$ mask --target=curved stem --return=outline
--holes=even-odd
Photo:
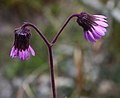
[[[43,40],[46,44],[48,48],[49,57],[50,69],[51,82],[52,90],[52,95],[53,97],[51,98],[57,98],[56,95],[55,84],[54,71],[53,61],[52,50],[52,44],[50,43],[49,42],[47,39],[42,33],[34,24],[30,23],[25,22],[27,23],[23,24],[21,28],[25,28],[25,27],[29,26],[33,27],[42,38]]]
[[[64,24],[57,34],[56,34],[51,43],[53,45],[57,40],[59,36],[62,32],[66,26],[73,17],[78,17],[80,15],[76,14],[74,14],[69,17],[68,18],[65,22]]]
[[[51,79],[52,91],[52,95],[53,97],[51,98],[57,98],[56,95],[55,83],[54,72],[53,59],[52,50],[52,46],[49,46],[48,49],[49,56],[50,70]]]
[[[53,59],[52,51],[52,47],[57,40],[60,35],[66,26],[73,17],[78,17],[79,15],[78,14],[74,14],[70,16],[66,21],[60,30],[55,36],[51,42],[51,44],[44,35],[35,25],[31,23],[25,22],[25,24],[23,24],[21,28],[24,28],[28,26],[33,27],[42,38],[43,42],[44,41],[48,48],[49,57],[50,69],[51,83],[52,89],[52,93],[53,97],[51,98],[57,98],[56,95],[55,83],[54,72]]]
[[[24,28],[28,26],[30,26],[34,28],[41,37],[48,47],[49,45],[50,47],[50,44],[48,40],[47,39],[43,34],[35,25],[31,23],[25,22],[26,23],[22,25],[22,28]]]

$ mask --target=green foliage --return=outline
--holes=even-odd
[[[10,24],[14,28],[19,26],[18,23],[30,20],[30,22],[35,23],[35,24],[45,35],[48,39],[50,42],[54,36],[59,30],[62,25],[67,18],[67,17],[73,13],[79,13],[84,10],[90,12],[90,13],[94,12],[95,14],[96,10],[94,9],[93,11],[90,7],[83,5],[80,1],[80,0],[75,1],[73,0],[62,1],[52,0],[0,0],[0,9],[1,7],[0,14],[1,20],[12,21],[16,21],[17,25],[15,24]],[[31,56],[30,60],[24,62],[17,59],[13,60],[14,59],[10,59],[9,54],[10,50],[13,40],[13,33],[6,37],[6,35],[2,36],[0,36],[0,42],[2,43],[0,49],[2,51],[8,51],[0,54],[0,64],[2,65],[6,65],[4,74],[10,79],[12,79],[16,77],[26,77],[32,73],[33,72],[37,70],[38,74],[40,72],[44,72],[48,73],[49,66],[48,63],[48,57],[47,48],[44,43],[38,35],[32,29],[31,45],[35,51],[37,56],[33,57]],[[112,32],[109,38],[108,37],[108,42],[105,42],[106,46],[109,46],[105,49],[109,54],[113,55],[111,66],[108,66],[103,64],[102,67],[100,66],[101,70],[99,79],[102,81],[104,79],[109,79],[113,81],[117,84],[120,84],[120,64],[116,64],[117,60],[118,61],[120,62],[119,56],[120,54],[120,37],[119,39],[120,33],[119,34],[120,29],[120,25],[117,21],[113,20],[112,31],[110,32]],[[81,27],[79,27],[77,23],[76,24],[75,19],[73,19],[70,23],[65,29],[60,37],[57,42],[57,46],[56,44],[53,51],[57,53],[54,53],[54,55],[58,54],[59,51],[55,50],[58,45],[62,43],[67,43],[71,45],[79,44],[86,49],[86,42],[83,36],[83,32]],[[67,62],[65,55],[61,52],[59,53],[60,59],[59,57],[58,64],[58,69],[57,71],[59,75],[64,75],[66,74],[62,72],[67,69],[66,73],[68,71],[66,65],[66,60]],[[72,97],[69,98],[74,98],[78,95],[76,89],[71,88],[69,89],[65,89],[65,93],[68,90],[67,95]],[[105,4],[109,0],[100,0]],[[89,96],[91,95],[91,91],[90,94],[86,93],[84,95]],[[94,90],[94,85],[96,84],[94,84],[90,87]],[[34,86],[30,86],[33,90],[34,93]],[[47,72],[43,70],[47,68]],[[5,25],[2,22],[1,25]],[[64,88],[62,91],[63,91],[64,94]],[[90,55],[88,54],[86,53],[86,55]],[[15,31],[13,30],[14,31],[9,31],[11,32]],[[35,19],[38,18],[40,19]],[[96,88],[97,90],[97,85]],[[96,93],[95,91],[94,94]],[[102,97],[105,98],[107,97]]]
[[[43,59],[38,56],[31,58],[30,60],[26,61],[22,62],[24,61],[15,60],[17,59],[13,60],[14,61],[10,63],[8,67],[7,65],[7,69],[6,67],[5,71],[6,69],[5,73],[7,77],[11,79],[17,76],[24,76],[28,75],[35,70],[39,68],[41,69],[45,67],[48,68],[49,67],[47,63],[45,63]]]

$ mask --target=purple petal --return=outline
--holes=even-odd
[[[100,18],[105,18],[106,19],[108,17],[101,15],[92,15]]]
[[[84,36],[87,41],[89,41],[87,32],[85,30],[84,32]]]
[[[108,21],[103,18],[95,18],[100,21],[106,22]]]
[[[21,60],[23,57],[22,51],[19,51],[19,56],[18,56]]]
[[[108,24],[102,21],[94,21],[99,25],[104,27],[108,27]]]
[[[102,27],[103,26],[98,26],[98,29],[99,27],[102,31],[106,32],[107,31],[106,28]]]
[[[92,29],[92,33],[95,39],[100,39],[102,37],[93,30],[95,29]]]
[[[10,57],[14,56],[13,55],[13,53],[15,50],[14,46],[13,46],[10,53]]]
[[[26,60],[28,52],[26,49],[24,52],[24,57]]]
[[[18,54],[18,49],[15,49],[12,54],[11,57],[12,58],[16,58]]]
[[[25,51],[25,58],[27,61],[30,57],[30,54],[27,48]]]
[[[96,42],[96,40],[93,35],[89,30],[88,33],[88,39],[92,42]]]
[[[96,33],[100,35],[100,36],[104,36],[105,34],[103,30],[97,26],[93,26]]]
[[[88,34],[88,41],[91,42],[96,42],[92,39],[91,38]]]
[[[23,57],[22,55],[22,60],[25,60],[25,52],[26,51],[22,50],[22,53]]]
[[[29,46],[29,50],[34,57],[35,55],[35,53],[31,46]]]
[[[17,57],[18,55],[18,49],[15,49],[14,53],[14,57]]]

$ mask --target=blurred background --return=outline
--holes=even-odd
[[[94,44],[89,43],[84,39],[83,34],[82,28],[75,22],[77,19],[73,18],[62,34],[53,48],[54,61],[55,75],[56,78],[57,98],[66,98],[64,97],[71,98],[120,98],[120,1],[118,0],[0,0],[0,98],[51,98],[51,90],[49,69],[47,48],[44,43],[35,31],[32,29],[31,34],[32,32],[31,45],[36,53],[36,57],[32,57],[27,61],[21,61],[17,59],[11,59],[9,56],[11,48],[13,44],[14,32],[13,32],[15,28],[21,26],[25,22],[30,22],[35,24],[45,35],[49,41],[51,41],[60,28],[64,22],[71,14],[75,13],[79,13],[83,11],[93,14],[102,14],[108,17],[109,24],[108,31],[105,37]]]

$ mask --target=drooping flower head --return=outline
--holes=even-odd
[[[108,24],[106,18],[107,20],[107,17],[102,15],[93,15],[83,12],[81,12],[78,17],[77,19],[77,23],[81,26],[83,27],[84,32],[84,36],[87,41],[91,42],[95,42],[103,36],[104,36],[106,31],[106,27],[108,27]]]
[[[28,60],[30,58],[30,54],[33,54],[31,55],[35,56],[35,52],[34,51],[30,45],[29,43],[30,41],[30,35],[31,37],[30,30],[27,28],[20,28],[22,27],[18,28],[14,31],[15,33],[15,38],[14,42],[10,55],[11,58],[15,58],[18,57],[22,60]]]

